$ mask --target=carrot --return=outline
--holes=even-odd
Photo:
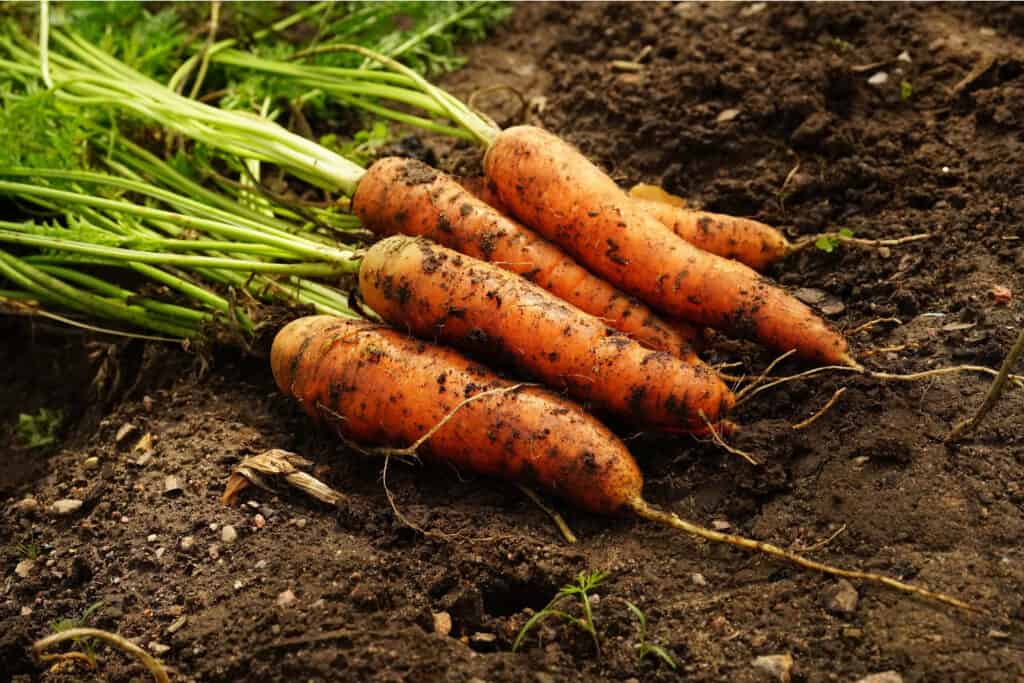
[[[536,127],[520,126],[497,133],[485,157],[485,172],[496,184],[501,199],[520,219],[569,251],[585,267],[668,314],[756,340],[781,352],[796,349],[800,356],[821,363],[855,365],[843,337],[831,329],[807,307],[744,265],[706,252],[681,239],[646,212],[607,176],[572,146],[553,135]]]
[[[394,236],[377,243],[366,252],[359,273],[359,289],[365,301],[384,319],[419,336],[442,341],[470,352],[494,358],[604,411],[624,418],[636,424],[665,431],[704,431],[707,421],[718,422],[732,406],[735,398],[715,373],[701,362],[691,365],[668,353],[650,350],[532,283],[494,265],[468,257],[422,238]]]
[[[686,241],[706,251],[722,257],[736,260],[756,270],[762,270],[785,257],[790,251],[792,246],[778,230],[754,220],[678,207],[661,201],[632,197],[633,201],[645,211]]]
[[[791,253],[792,246],[782,233],[774,228],[753,220],[685,208],[682,199],[651,185],[637,185],[629,190],[629,197],[645,211],[685,240],[705,251],[743,263],[760,271]],[[468,177],[458,181],[468,190],[491,206],[501,211],[512,214],[503,204],[496,184],[487,177]]]
[[[298,319],[279,331],[270,354],[273,374],[280,391],[297,399],[309,416],[328,424],[345,437],[364,444],[410,445],[455,409],[464,399],[488,390],[514,387],[514,383],[451,350],[412,339],[378,324],[323,316]],[[623,506],[621,490],[636,490],[643,484],[640,472],[624,445],[602,424],[573,403],[541,387],[524,387],[468,402],[423,445],[424,455],[477,473],[540,486],[565,497],[582,508],[600,514],[616,514]]]
[[[421,447],[424,457],[484,475],[540,486],[593,513],[608,515],[634,515],[705,539],[758,552],[827,574],[880,583],[900,591],[967,609],[977,608],[954,598],[906,584],[882,575],[838,568],[811,560],[774,545],[707,529],[652,506],[643,497],[643,477],[628,450],[609,430],[575,404],[541,388],[516,386],[451,350],[419,342],[372,323],[316,315],[291,322],[276,335],[271,352],[272,371],[280,391],[297,399],[309,416],[327,424],[344,437],[366,444],[409,445],[435,429]]]
[[[469,256],[492,262],[533,282],[580,309],[600,318],[610,326],[632,337],[649,348],[668,352],[693,362],[697,360],[691,346],[701,338],[701,331],[689,324],[672,324],[663,320],[647,306],[633,297],[625,294],[588,272],[558,247],[509,217],[503,215],[450,177],[416,160],[399,158],[384,158],[374,163],[360,181],[353,199],[353,209],[365,227],[382,236],[400,234],[423,236]]]

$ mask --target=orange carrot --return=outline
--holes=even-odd
[[[499,267],[463,255],[422,238],[395,236],[377,243],[366,252],[359,273],[359,290],[367,304],[384,319],[419,336],[439,340],[475,354],[495,358],[578,399],[638,425],[668,431],[704,431],[707,421],[718,422],[733,405],[734,396],[711,369],[699,362],[691,365],[668,353],[650,350],[541,288]]]
[[[633,197],[632,199],[648,213],[685,240],[705,251],[727,258],[736,260],[760,271],[785,257],[792,246],[778,230],[762,223],[748,219],[678,207],[663,202]]]
[[[817,362],[856,365],[848,353],[846,341],[803,304],[744,265],[703,251],[683,240],[642,209],[605,174],[568,143],[536,127],[520,126],[498,133],[485,156],[485,171],[497,186],[502,202],[525,222],[569,251],[579,262],[607,280],[669,314],[758,341],[781,352],[796,349],[800,356]]]
[[[774,545],[707,529],[652,506],[643,498],[643,477],[628,450],[609,430],[574,403],[536,387],[519,387],[452,351],[407,338],[377,324],[318,315],[294,321],[277,333],[271,353],[272,370],[280,391],[297,399],[308,414],[347,438],[366,444],[409,446],[436,428],[419,450],[430,459],[484,475],[540,486],[594,513],[610,515],[631,514],[703,539],[769,555],[821,573],[883,584],[906,593],[967,609],[977,609],[952,597],[935,593],[877,574],[843,569],[811,560]]]
[[[623,293],[587,271],[558,247],[509,217],[505,216],[464,188],[452,178],[416,160],[397,158],[384,158],[374,163],[360,181],[353,199],[353,209],[365,227],[382,236],[400,234],[423,236],[469,256],[491,262],[524,277],[652,349],[668,352],[693,362],[697,359],[690,346],[701,338],[701,332],[690,324],[668,324],[638,299]]]
[[[378,324],[324,316],[314,316],[293,321],[277,334],[271,352],[272,371],[280,391],[297,399],[307,414],[358,443],[397,446],[409,446],[439,423],[465,399],[492,389],[511,389],[515,384],[456,352],[407,337]],[[422,447],[424,455],[476,473],[544,487],[595,513],[612,514],[622,511],[629,493],[642,488],[642,476],[627,449],[606,427],[575,404],[539,387],[523,387],[467,401]]]
[[[792,246],[781,232],[767,225],[753,220],[685,208],[681,199],[655,186],[637,185],[629,190],[629,197],[648,213],[685,240],[706,251],[727,258],[737,260],[757,270],[761,270],[789,255]],[[479,198],[498,210],[510,213],[501,200],[496,184],[487,177],[472,177],[459,180],[461,184]]]

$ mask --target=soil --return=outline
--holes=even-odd
[[[625,433],[645,472],[649,499],[693,519],[810,553],[826,562],[885,573],[961,596],[989,612],[975,615],[939,607],[876,586],[856,585],[860,600],[850,612],[834,608],[837,581],[635,521],[596,518],[556,504],[580,539],[568,546],[541,510],[515,488],[439,468],[390,465],[387,484],[401,513],[431,535],[405,527],[387,503],[379,461],[359,457],[310,425],[294,404],[276,393],[266,362],[222,349],[202,363],[192,354],[138,341],[124,343],[7,317],[0,322],[0,443],[4,460],[0,489],[0,680],[144,680],[140,665],[100,646],[97,672],[73,664],[47,669],[31,663],[29,643],[99,602],[88,621],[157,649],[177,680],[561,681],[566,680],[780,680],[751,663],[763,655],[792,655],[794,681],[854,681],[873,672],[896,671],[904,681],[1024,681],[1024,482],[1024,391],[1009,390],[979,430],[955,446],[942,442],[950,427],[980,404],[991,378],[969,371],[912,382],[881,382],[833,372],[765,391],[738,409],[736,445],[767,459],[758,469],[708,443]],[[793,237],[846,227],[862,238],[890,238],[930,231],[933,239],[884,249],[808,249],[774,268],[770,275],[825,308],[870,368],[905,373],[965,363],[997,367],[1024,320],[1024,6],[979,4],[639,4],[523,5],[493,41],[469,50],[470,66],[445,80],[461,96],[500,82],[512,86],[530,103],[528,116],[571,140],[625,183],[657,183],[695,205],[777,224]],[[245,491],[242,507],[223,507],[218,500],[234,464],[269,447],[289,449],[315,461],[316,474],[347,496],[339,512],[291,492]],[[518,629],[578,572],[609,571],[593,602],[601,651],[581,632],[549,620],[511,652]],[[13,433],[17,414],[58,407],[66,414],[58,447],[50,453],[27,450]],[[745,363],[733,372],[756,374],[772,357],[751,345],[718,338],[709,360]],[[523,119],[519,99],[507,91],[484,94],[476,102],[505,126]],[[638,625],[625,599],[647,614],[647,641],[671,652],[679,671],[638,653]],[[426,140],[446,169],[479,168],[479,151]],[[50,515],[49,505],[62,497],[83,499],[84,507],[66,518]],[[832,409],[803,430],[791,428],[820,409],[840,386],[847,389]],[[35,515],[11,507],[27,495],[42,505]],[[451,616],[451,634],[435,633],[435,612]],[[27,579],[14,574],[21,559],[39,554]],[[1013,292],[1008,305],[991,293],[997,284]],[[870,319],[902,320],[851,332]],[[168,476],[179,478],[182,489],[164,494]],[[641,67],[617,68],[613,60],[641,60]],[[223,542],[225,524],[237,530],[237,541]]]

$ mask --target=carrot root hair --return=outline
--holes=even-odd
[[[803,568],[838,577],[880,584],[901,592],[919,597],[924,599],[949,605],[972,612],[985,613],[985,610],[951,596],[902,582],[880,574],[846,569],[819,562],[768,543],[730,534],[721,533],[684,520],[673,513],[657,509],[641,498],[635,498],[629,502],[628,507],[638,516],[661,525],[676,529],[693,536],[763,554],[792,563]]]

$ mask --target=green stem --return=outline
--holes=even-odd
[[[42,292],[63,305],[85,313],[122,321],[137,326],[178,337],[185,338],[196,336],[197,329],[180,324],[152,315],[140,307],[118,303],[82,292],[47,274],[19,260],[6,252],[0,251],[0,273],[16,284],[30,291]]]
[[[172,265],[187,267],[201,267],[264,273],[327,277],[358,271],[358,262],[354,261],[343,263],[284,263],[243,260],[230,257],[218,257],[171,253],[157,253],[99,245],[56,237],[20,233],[1,229],[0,242],[51,249],[97,257],[103,259],[131,261],[141,263]],[[0,229],[11,225],[0,220]]]
[[[205,230],[216,235],[275,246],[298,255],[341,265],[343,270],[353,272],[359,265],[354,262],[355,254],[350,251],[343,251],[305,240],[283,231],[280,235],[264,231],[229,224],[219,221],[189,216],[153,208],[140,206],[127,202],[86,195],[47,187],[0,181],[0,191],[19,195],[36,196],[120,212],[155,220],[163,220],[179,226]]]
[[[140,296],[135,293],[113,285],[101,279],[82,272],[56,265],[39,265],[39,270],[67,281],[85,286],[104,296],[133,302],[145,308],[166,316],[190,320],[199,323],[212,320],[213,316],[209,313]]]

